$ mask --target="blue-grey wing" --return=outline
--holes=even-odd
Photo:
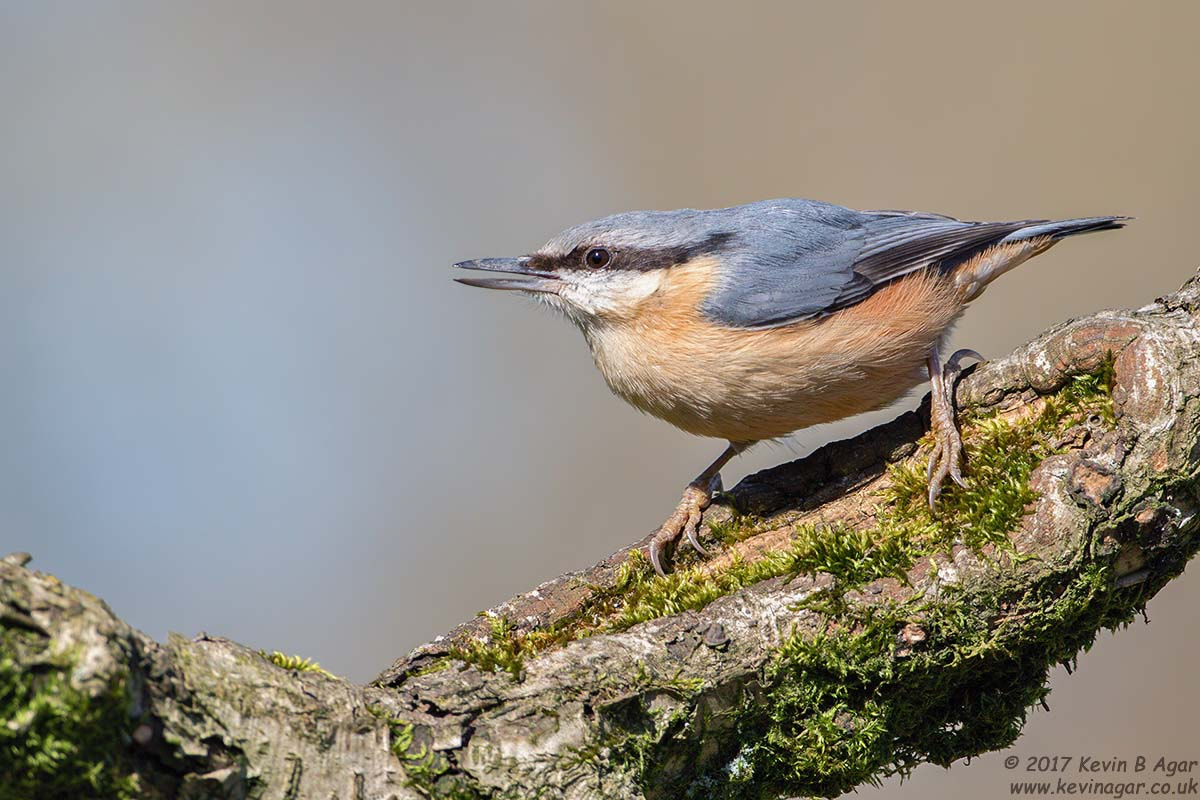
[[[737,234],[728,242],[717,286],[705,301],[701,311],[712,321],[734,327],[773,327],[823,316],[858,303],[897,278],[932,265],[947,269],[1034,221],[990,223],[965,222],[939,215],[892,211],[862,212],[806,200],[769,201],[722,211],[727,217],[719,222]]]

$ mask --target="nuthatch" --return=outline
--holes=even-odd
[[[751,444],[889,405],[929,376],[932,390],[931,425],[935,443],[929,464],[929,503],[934,506],[947,476],[961,486],[962,441],[956,426],[952,396],[961,357],[981,358],[971,350],[958,351],[943,361],[938,349],[966,305],[994,279],[1067,236],[1122,227],[1125,217],[1109,216],[1053,221],[967,222],[940,215],[899,211],[858,211],[805,199],[781,199],[716,210],[646,211],[618,214],[570,228],[529,256],[462,261],[456,268],[500,273],[497,277],[456,277],[466,285],[524,292],[560,311],[580,328],[610,389],[627,402],[690,433],[728,440],[727,449],[687,487],[676,509],[652,539],[648,555],[661,575],[664,554],[684,534],[699,553],[698,528],[702,513],[720,487],[720,468]]]

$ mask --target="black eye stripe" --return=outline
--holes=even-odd
[[[732,232],[718,232],[707,235],[702,241],[693,244],[660,248],[626,248],[609,246],[595,242],[580,246],[562,257],[537,254],[530,257],[529,268],[541,271],[576,270],[649,271],[664,269],[683,264],[699,256],[712,254],[723,250],[735,236]],[[594,250],[603,250],[609,254],[609,261],[603,265],[597,265],[589,262],[588,258]]]

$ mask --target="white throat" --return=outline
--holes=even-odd
[[[556,308],[586,331],[594,325],[623,320],[635,316],[641,304],[660,288],[666,270],[638,271],[618,271],[606,272],[598,270],[594,272],[577,271],[565,280],[557,295],[540,295],[539,299]]]

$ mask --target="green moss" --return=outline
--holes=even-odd
[[[647,620],[702,608],[719,597],[774,577],[828,573],[835,582],[820,600],[837,602],[845,591],[889,575],[902,580],[915,558],[943,551],[959,541],[975,549],[988,545],[1011,549],[1009,536],[1036,495],[1029,485],[1030,474],[1045,457],[1055,452],[1055,439],[1063,430],[1093,417],[1112,424],[1112,358],[1095,374],[1077,376],[1056,394],[1044,398],[1040,411],[1014,422],[996,415],[961,415],[969,486],[962,488],[948,482],[934,513],[927,505],[926,460],[915,458],[889,466],[890,486],[881,494],[876,525],[866,528],[803,525],[795,529],[788,547],[751,562],[735,558],[723,570],[713,571],[703,563],[679,559],[679,569],[664,578],[656,575],[641,552],[632,550],[611,587],[597,587],[578,611],[541,630],[520,631],[503,618],[492,619],[489,639],[458,646],[450,656],[489,671],[505,671],[519,677],[525,659],[580,637],[623,630]],[[735,511],[729,519],[709,524],[715,536],[729,546],[754,534],[762,522]]]
[[[391,740],[390,749],[402,763],[409,787],[416,789],[424,796],[441,800],[480,800],[481,796],[474,786],[464,782],[466,778],[460,773],[451,775],[451,764],[445,755],[433,750],[428,735],[422,736],[422,729],[408,722],[391,716],[378,707],[368,706],[368,711],[387,723]]]
[[[957,759],[1009,746],[1019,734],[1029,707],[1045,699],[1048,668],[1089,647],[1098,630],[1127,623],[1141,603],[1138,591],[1117,589],[1109,566],[1093,563],[1068,582],[1054,577],[1019,597],[963,596],[923,607],[913,604],[857,611],[829,620],[829,631],[820,635],[796,635],[788,639],[762,674],[762,693],[744,707],[733,741],[744,743],[724,771],[706,777],[708,787],[720,786],[714,797],[834,796],[891,774],[905,774],[923,761],[947,766]],[[896,634],[915,621],[927,636],[918,646],[905,645]],[[1008,608],[997,617],[995,608]]]
[[[535,651],[533,640],[529,635],[518,635],[512,625],[506,618],[498,616],[490,618],[490,634],[487,640],[472,640],[461,646],[450,648],[450,657],[472,664],[485,671],[501,671],[508,672],[515,677],[519,677],[525,657]]]
[[[391,749],[404,763],[406,773],[414,785],[430,790],[437,779],[448,771],[449,766],[445,758],[433,751],[428,744],[423,743],[414,748],[414,726],[397,720],[391,720],[390,727],[392,742]]]
[[[95,697],[71,686],[72,657],[50,655],[46,640],[33,633],[0,629],[0,800],[99,798],[105,800],[141,797],[139,781],[129,767],[127,752],[131,727],[130,703],[123,676],[115,678]]]
[[[316,662],[308,658],[301,657],[297,655],[287,655],[277,650],[269,653],[261,649],[258,654],[278,667],[288,670],[303,672],[313,672],[331,679],[337,679],[336,677],[324,669]]]
[[[429,675],[443,671],[449,668],[456,659],[447,656],[443,656],[435,659],[426,666],[414,671],[411,675],[418,676]]]
[[[718,598],[748,586],[776,577],[823,573],[834,575],[836,584],[843,590],[886,576],[902,579],[912,563],[912,553],[899,539],[877,539],[870,532],[840,526],[803,526],[797,529],[789,548],[769,553],[760,559],[750,562],[735,558],[727,569],[711,574],[700,568],[685,569],[660,577],[646,569],[635,571],[624,591],[624,603],[607,621],[604,631],[619,631],[648,620],[701,608]]]
[[[710,519],[707,523],[711,536],[723,545],[731,546],[748,538],[761,531],[760,525],[761,520],[738,509],[735,496],[728,493],[724,493],[715,499],[713,503],[720,503],[731,511],[726,518]]]
[[[621,631],[648,620],[703,607],[719,597],[771,578],[825,572],[836,576],[846,589],[887,575],[902,579],[912,560],[910,552],[897,541],[875,541],[870,533],[841,526],[804,526],[787,549],[773,552],[751,562],[736,558],[727,569],[712,574],[698,567],[679,570],[664,577],[657,576],[640,551],[632,551],[613,589],[596,592],[583,611],[545,629],[521,633],[502,617],[492,618],[488,640],[474,640],[450,650],[450,656],[488,671],[504,671],[519,677],[525,659],[553,646],[596,633]]]
[[[1033,470],[1048,456],[1056,452],[1055,437],[1066,429],[1094,417],[1111,426],[1114,416],[1111,397],[1112,379],[1110,358],[1098,374],[1075,376],[1059,393],[1045,398],[1041,410],[1026,418],[1011,422],[995,414],[983,416],[965,415],[961,420],[967,469],[967,488],[947,482],[934,512],[927,504],[928,481],[925,461],[911,460],[890,466],[891,486],[884,493],[876,535],[882,538],[901,538],[914,542],[922,553],[937,552],[959,541],[976,549],[988,544],[1009,549],[1009,536],[1036,495],[1028,483]]]

